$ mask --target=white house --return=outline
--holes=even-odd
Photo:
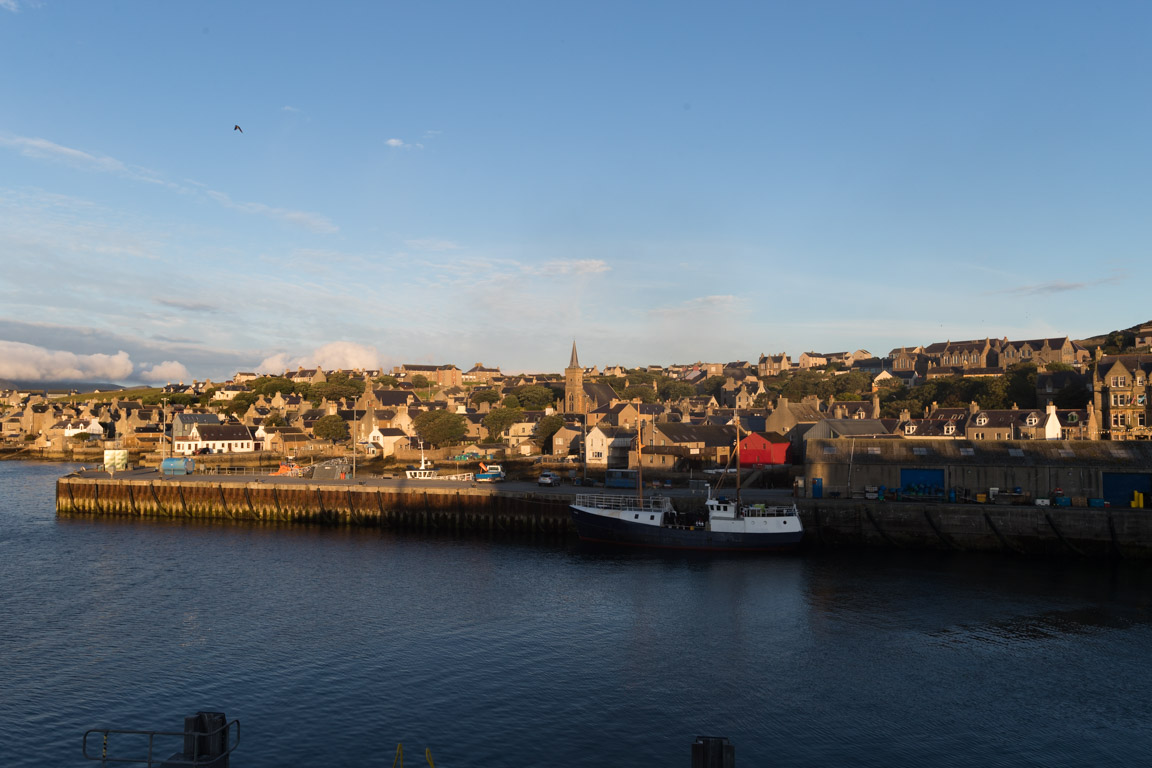
[[[236,424],[222,424],[218,425],[202,424],[194,424],[188,437],[175,437],[174,453],[182,455],[190,455],[206,449],[211,453],[249,453],[256,451],[254,438],[248,426]]]
[[[628,452],[632,443],[636,437],[636,431],[619,427],[598,425],[587,432],[586,440],[586,462],[588,466],[611,467],[628,467]]]

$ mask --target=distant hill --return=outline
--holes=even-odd
[[[1107,342],[1109,336],[1116,333],[1126,334],[1134,336],[1141,327],[1152,325],[1152,321],[1148,321],[1136,325],[1126,329],[1117,330],[1084,339],[1074,340],[1079,345],[1089,348],[1100,346],[1104,346]]]
[[[51,392],[68,392],[75,391],[81,393],[116,391],[146,388],[137,386],[129,386],[105,382],[53,381],[0,380],[0,389],[37,390],[45,390]]]

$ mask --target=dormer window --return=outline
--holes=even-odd
[[[917,428],[916,425],[909,424],[904,427],[905,435],[909,435],[914,434]]]
[[[944,435],[953,435],[955,432],[955,424],[948,424],[944,426]]]
[[[988,419],[986,415],[980,414],[982,415],[977,416],[975,423],[976,423],[976,426],[986,426],[988,422]]]
[[[1068,414],[1067,419],[1067,423],[1072,424],[1077,423],[1078,419],[1078,414],[1074,413]]]
[[[1038,418],[1035,414],[1031,414],[1027,417],[1026,422],[1027,426],[1036,426],[1038,423]]]

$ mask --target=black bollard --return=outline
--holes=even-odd
[[[692,746],[692,768],[734,768],[734,747],[726,737],[718,737],[698,736]]]
[[[191,762],[197,766],[216,768],[229,768],[229,728],[224,712],[202,712],[185,718],[183,759]]]

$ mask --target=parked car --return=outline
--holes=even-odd
[[[543,486],[555,486],[560,484],[561,480],[560,476],[553,472],[549,471],[544,471],[538,478],[538,485]]]

